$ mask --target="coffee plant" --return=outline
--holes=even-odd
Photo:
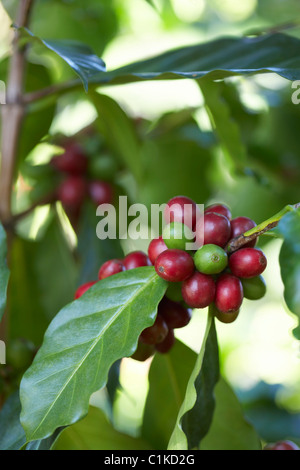
[[[300,73],[299,4],[293,0],[244,2],[238,8],[229,2],[206,2],[182,7],[181,2],[168,0],[84,0],[3,0],[0,4],[1,39],[0,52],[1,149],[0,202],[0,450],[71,450],[154,451],[189,453],[204,450],[300,450],[299,363],[300,315],[300,214],[299,107],[297,103]],[[284,351],[275,351],[273,343],[283,337]],[[147,34],[151,33],[151,52],[146,53]],[[160,221],[154,225],[152,217],[157,208]]]

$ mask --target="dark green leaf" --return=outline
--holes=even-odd
[[[7,291],[7,287],[10,273],[7,264],[7,243],[6,234],[4,228],[0,223],[0,322],[5,310],[6,305]]]
[[[21,383],[22,423],[29,441],[49,437],[57,428],[75,423],[87,414],[90,396],[105,385],[109,368],[114,362],[124,356],[131,356],[136,349],[139,336],[143,330],[154,322],[158,304],[166,291],[166,283],[155,272],[154,267],[145,267],[121,273],[99,282],[78,300],[65,307],[52,322],[47,331],[42,345],[31,368],[27,371]]]
[[[216,385],[215,391],[216,401],[216,407],[211,427],[208,433],[201,442],[200,450],[261,450],[261,443],[259,437],[253,427],[248,423],[244,417],[241,405],[229,385],[222,379]]]
[[[182,421],[182,428],[187,437],[189,449],[199,448],[202,440],[208,432],[212,421],[215,408],[215,403],[214,390],[219,378],[219,359],[218,342],[214,323],[213,321],[206,343],[204,358],[201,370],[195,381],[195,386],[197,393],[197,398],[194,407],[183,416]]]
[[[195,363],[197,356],[194,352],[182,343],[177,340],[175,345],[171,350],[169,354],[164,355],[156,354],[152,362],[149,374],[149,381],[150,387],[146,403],[142,431],[142,436],[156,449],[162,450],[166,449],[172,432],[174,428],[177,416],[184,398],[187,384]]]
[[[134,438],[125,434],[121,433],[114,429],[112,425],[101,410],[90,406],[89,412],[86,418],[72,426],[67,428],[62,434],[55,446],[55,450],[91,450],[95,451],[100,450],[127,450],[145,450],[150,449],[149,444],[141,439]]]
[[[291,312],[298,316],[298,326],[293,331],[295,336],[300,340],[300,257],[300,242],[299,238],[300,228],[300,208],[284,216],[279,223],[277,229],[280,234],[285,238],[281,250],[279,260],[280,262],[281,274],[284,285],[284,297],[287,305]]]
[[[19,392],[17,391],[7,399],[0,414],[0,450],[18,450],[22,448],[25,444],[26,440],[25,434],[20,422],[20,418],[21,406],[19,396]]]

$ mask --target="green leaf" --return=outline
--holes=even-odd
[[[184,399],[187,384],[195,363],[197,356],[194,352],[182,343],[177,340],[174,346],[168,354],[164,355],[156,354],[152,362],[149,374],[149,391],[146,402],[142,430],[142,436],[156,449],[163,450],[167,448],[168,442],[175,425],[177,416]]]
[[[57,54],[60,57],[71,67],[80,78],[86,91],[88,91],[88,86],[89,82],[94,76],[100,72],[105,72],[106,68],[105,64],[102,59],[97,56],[91,49],[90,47],[79,42],[69,40],[44,40],[36,36],[26,28],[20,28],[21,36],[28,42],[35,42],[43,46]]]
[[[93,93],[91,96],[98,113],[98,117],[96,124],[99,130],[106,140],[110,147],[121,160],[131,171],[138,181],[141,181],[142,173],[140,150],[141,145],[132,121],[118,103],[108,96],[96,93]]]
[[[7,244],[6,233],[1,223],[0,226],[0,322],[2,318],[6,307],[7,289],[9,278],[10,273],[7,264]]]
[[[189,449],[199,448],[202,440],[208,432],[212,421],[215,408],[215,403],[214,390],[219,378],[219,357],[218,342],[214,322],[213,322],[206,342],[203,362],[201,370],[195,381],[195,386],[197,393],[196,401],[194,407],[185,414],[182,419],[182,429],[187,437]]]
[[[284,238],[284,241],[280,253],[279,259],[282,279],[284,284],[284,299],[290,311],[298,317],[298,325],[293,332],[296,338],[300,340],[300,261],[299,257],[300,251],[300,242],[299,238],[300,228],[300,209],[298,209],[289,213],[282,218],[278,225],[277,230]]]
[[[154,323],[158,304],[166,291],[166,282],[157,275],[153,267],[146,267],[120,273],[97,283],[81,298],[65,307],[52,322],[45,335],[44,342],[35,359],[32,366],[26,373],[21,383],[22,423],[29,441],[49,437],[57,428],[75,423],[87,414],[90,396],[105,385],[109,369],[114,362],[124,356],[131,356],[136,349],[139,336],[144,329]]]
[[[198,400],[198,395],[204,392],[200,389],[196,389],[197,385],[202,386],[202,378],[198,379],[203,373],[202,368],[205,367],[204,365],[208,355],[210,354],[211,346],[207,347],[207,345],[214,343],[216,338],[214,321],[212,316],[209,312],[207,320],[207,323],[200,352],[198,356],[193,370],[189,379],[184,400],[177,417],[177,421],[169,442],[168,449],[171,450],[188,450],[191,443],[194,443],[194,439],[198,441],[200,434],[201,438],[207,429],[208,417],[205,418],[205,427],[203,431],[202,427],[202,423],[198,423],[198,427],[194,425],[194,416],[197,420],[197,416],[199,412],[198,407],[201,408],[202,404]],[[195,437],[190,435],[190,431],[194,431],[197,427]],[[209,410],[210,420],[212,419],[212,409]],[[193,416],[187,414],[193,410]],[[217,373],[213,370],[213,377]],[[201,410],[204,415],[206,410]],[[187,430],[187,436],[185,433],[184,428]],[[212,391],[210,385],[210,394]],[[190,423],[190,429],[187,427]]]
[[[289,80],[298,80],[300,73],[300,40],[284,34],[272,34],[258,37],[224,37],[205,43],[175,49],[149,59],[133,63],[107,73],[103,73],[93,78],[93,83],[104,84],[117,84],[148,80],[164,80],[184,78],[197,79],[208,78],[212,80],[217,80],[232,76],[243,75],[248,75],[256,73],[275,73]]]
[[[89,412],[86,418],[72,426],[68,427],[62,434],[55,446],[55,450],[61,450],[65,451],[74,450],[90,450],[94,451],[101,450],[146,450],[151,448],[147,442],[141,439],[131,437],[116,430],[113,427],[105,415],[101,410],[94,407],[90,407]]]
[[[198,83],[199,84],[204,97],[206,106],[212,122],[215,132],[219,139],[222,148],[229,164],[232,169],[236,169],[242,172],[244,171],[247,158],[247,150],[245,145],[243,142],[239,125],[232,117],[230,107],[228,103],[224,98],[223,90],[226,85],[223,83],[216,83],[212,81],[204,80]]]
[[[211,427],[208,433],[201,442],[200,450],[261,450],[261,444],[260,439],[252,425],[245,419],[241,405],[231,388],[222,378],[216,386],[215,390],[216,402],[216,407]]]

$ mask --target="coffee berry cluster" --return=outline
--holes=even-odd
[[[231,239],[238,237],[256,226],[255,222],[247,217],[232,218],[231,210],[224,204],[215,204],[206,208],[202,214],[194,201],[184,196],[177,196],[167,203],[164,216],[167,223],[161,236],[152,240],[149,245],[147,254],[140,251],[131,252],[123,260],[115,259],[108,261],[101,266],[99,273],[100,280],[123,271],[145,266],[154,266],[158,275],[168,282],[168,287],[165,295],[158,307],[158,312],[154,325],[144,330],[140,336],[137,352],[132,357],[138,360],[145,360],[156,352],[167,353],[175,343],[174,329],[185,327],[190,321],[193,309],[210,308],[216,318],[222,323],[232,323],[238,316],[244,298],[255,300],[262,298],[266,292],[266,284],[262,276],[268,262],[262,250],[256,248],[257,239],[249,242],[230,255],[226,249]],[[197,231],[201,232],[201,247],[191,250],[187,249],[189,243],[198,239]],[[96,282],[92,282],[80,287],[74,297],[79,297]]]
[[[56,197],[62,204],[68,214],[78,214],[85,200],[90,199],[98,206],[102,204],[110,204],[113,202],[114,190],[110,182],[100,179],[101,173],[101,166],[99,169],[99,178],[95,169],[95,159],[88,158],[82,146],[75,140],[67,143],[64,147],[64,153],[60,155],[53,157],[51,161],[51,166],[60,173],[62,177],[56,192]]]

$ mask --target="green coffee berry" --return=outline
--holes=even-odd
[[[227,267],[228,263],[228,256],[226,252],[220,247],[216,245],[212,244],[208,244],[201,247],[196,253],[194,257],[195,266],[199,272],[206,274],[217,274],[223,271]]]

